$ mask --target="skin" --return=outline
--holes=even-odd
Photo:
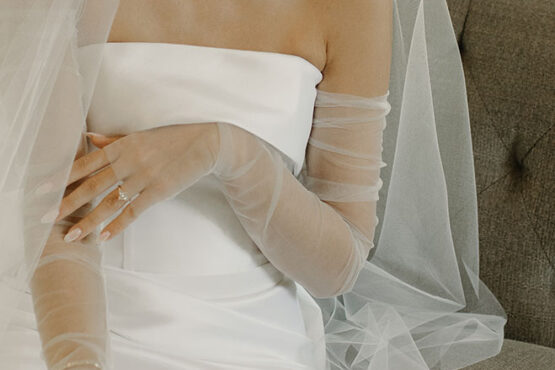
[[[175,43],[235,49],[266,51],[300,56],[316,66],[324,75],[318,89],[369,97],[386,94],[388,88],[391,51],[391,0],[354,0],[350,1],[324,0],[317,1],[299,0],[270,1],[262,2],[258,0],[205,0],[198,2],[179,0],[122,0],[109,35],[108,42],[154,42]],[[109,167],[100,175],[95,175],[94,181],[87,181],[63,199],[57,221],[69,215],[118,181],[113,171]],[[95,211],[68,230],[67,242],[80,240],[88,235],[102,222],[124,205],[116,189],[108,195]],[[108,240],[120,233],[137,218],[142,211],[153,203],[134,201],[118,217],[101,232],[101,240]],[[96,151],[76,160],[71,173],[69,185],[86,177],[109,163],[103,151]],[[197,140],[204,141],[213,148],[218,141],[215,125],[210,123],[199,126],[193,125],[182,125],[182,130],[190,130]],[[90,136],[94,145],[101,148],[121,137]],[[358,210],[345,208],[343,204],[335,204],[346,215]],[[140,192],[123,189],[132,196]],[[206,156],[210,156],[217,150],[207,151]]]
[[[108,40],[110,42],[154,42],[177,43],[205,46],[275,52],[299,55],[306,59],[322,70],[326,61],[324,26],[320,15],[323,11],[317,2],[305,0],[260,1],[256,0],[205,0],[201,1],[181,0],[121,0]]]

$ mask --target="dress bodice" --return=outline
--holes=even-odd
[[[305,59],[291,54],[190,45],[157,43],[108,43],[105,47],[104,58],[89,113],[88,122],[89,130],[111,134],[121,134],[170,124],[221,121],[237,125],[270,143],[289,159],[295,175],[300,172],[304,159],[307,141],[310,133],[317,84],[322,80],[322,74],[316,67]]]
[[[289,54],[188,45],[155,43],[107,43],[87,119],[88,130],[105,134],[125,134],[164,125],[221,121],[236,125],[258,136],[278,149],[291,172],[297,175],[301,170],[311,129],[317,85],[322,80],[322,74],[315,66],[303,58]],[[258,281],[270,276],[269,284],[279,280],[279,274],[268,261],[245,231],[219,188],[215,176],[204,177],[172,199],[157,203],[146,211],[117,237],[110,240],[105,249],[105,264],[135,271],[200,276],[233,274],[250,271],[248,277],[252,279],[252,271],[265,266]]]

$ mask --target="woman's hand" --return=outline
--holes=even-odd
[[[62,200],[56,221],[61,220],[117,183],[121,181],[120,187],[130,200],[129,204],[120,197],[119,188],[115,188],[100,202],[98,206],[67,231],[64,241],[69,242],[82,239],[91,232],[101,223],[125,206],[121,213],[100,233],[99,241],[105,241],[118,234],[130,224],[145,210],[156,203],[169,198],[184,190],[212,171],[219,153],[219,134],[216,122],[205,123],[170,125],[133,133],[122,137],[108,137],[96,134],[89,134],[92,143],[100,149],[76,160],[73,165],[67,186],[83,178],[82,183]]]

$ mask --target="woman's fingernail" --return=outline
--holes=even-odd
[[[102,135],[92,132],[86,132],[85,134],[90,137],[104,137],[104,135]]]
[[[43,216],[40,221],[44,224],[54,222],[56,219],[59,213],[59,210],[57,209],[52,209]]]
[[[110,237],[111,233],[108,231],[104,231],[99,235],[98,240],[99,242],[103,242],[105,241]]]
[[[51,191],[53,184],[50,182],[46,182],[48,183],[44,183],[37,187],[37,188],[35,191],[36,195],[43,195]]]
[[[80,228],[75,228],[77,229],[74,229],[70,232],[65,235],[64,240],[67,243],[71,242],[78,238],[81,235],[82,231]]]

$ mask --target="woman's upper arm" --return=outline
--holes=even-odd
[[[315,105],[313,125],[306,152],[307,174],[304,185],[331,206],[368,239],[362,242],[366,249],[364,253],[369,251],[377,223],[376,204],[381,186],[380,169],[386,164],[381,161],[382,143],[382,133],[386,126],[385,117],[390,109],[387,99],[391,52],[392,0],[370,0],[332,1],[327,13],[327,62],[323,72],[323,78],[318,87],[318,94]]]
[[[322,16],[322,20],[326,34],[326,63],[323,73],[323,79],[317,87],[322,90],[368,97],[384,95],[388,91],[392,45],[393,0],[352,0],[348,1],[326,0],[327,5]]]

